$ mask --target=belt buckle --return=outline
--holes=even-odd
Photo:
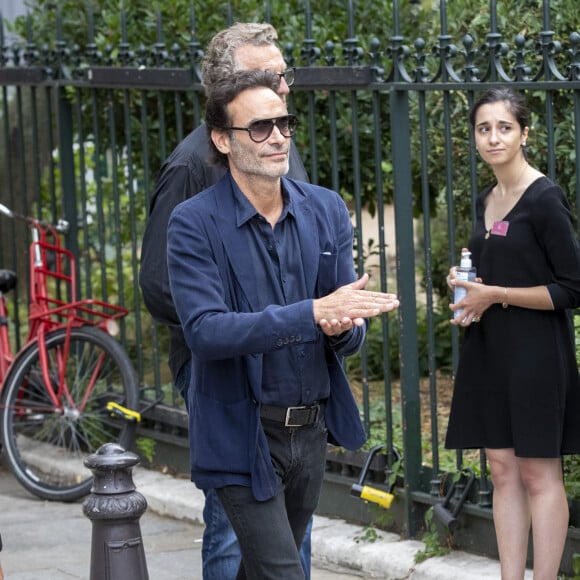
[[[314,419],[307,424],[315,423],[318,418],[318,414],[320,410],[320,405],[311,405],[309,406],[302,406],[288,407],[286,411],[286,416],[284,425],[287,427],[300,427],[306,425],[306,423],[294,424],[290,423],[291,417],[291,413],[296,410],[315,410],[315,415]]]
[[[287,427],[299,427],[303,425],[301,424],[294,424],[290,423],[291,415],[292,412],[296,410],[304,410],[308,408],[307,406],[296,406],[294,407],[288,407],[286,411],[286,414],[284,426]]]

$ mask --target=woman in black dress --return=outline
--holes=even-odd
[[[580,252],[567,199],[562,189],[527,162],[525,149],[529,128],[529,116],[524,97],[504,87],[488,90],[475,104],[470,115],[479,156],[492,167],[497,182],[484,190],[477,200],[476,222],[469,248],[479,279],[471,283],[456,280],[454,267],[448,277],[448,286],[463,285],[468,295],[450,309],[463,308],[463,315],[451,323],[466,327],[454,390],[446,442],[447,449],[486,448],[494,487],[493,512],[503,580],[524,578],[530,524],[533,532],[535,580],[553,580],[557,577],[568,525],[568,504],[563,484],[561,455],[580,452],[580,380],[576,361],[571,309],[580,306]]]

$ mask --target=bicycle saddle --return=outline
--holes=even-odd
[[[17,276],[15,272],[7,270],[0,269],[0,293],[6,293],[12,289],[16,286]]]

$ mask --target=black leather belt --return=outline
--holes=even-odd
[[[298,427],[310,425],[316,423],[323,413],[325,405],[324,402],[306,406],[282,407],[267,405],[261,405],[260,416],[265,419],[278,422],[283,423],[285,427]]]

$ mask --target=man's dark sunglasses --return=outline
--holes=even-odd
[[[251,140],[257,143],[263,142],[269,138],[275,126],[286,139],[294,135],[299,122],[295,115],[290,114],[281,117],[257,120],[250,123],[248,127],[225,127],[224,130],[228,130],[247,131]]]
[[[290,67],[280,73],[276,73],[281,79],[284,78],[288,87],[292,86],[294,84],[295,78],[295,67]]]

